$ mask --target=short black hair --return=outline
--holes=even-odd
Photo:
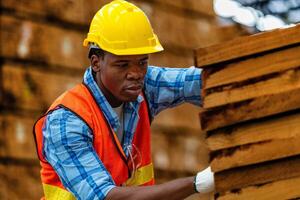
[[[92,56],[93,55],[95,55],[99,57],[103,57],[105,53],[105,51],[99,48],[91,48],[88,55],[89,60]]]

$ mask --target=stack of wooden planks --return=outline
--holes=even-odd
[[[33,124],[37,117],[45,111],[50,104],[60,93],[76,84],[81,82],[84,69],[88,65],[87,52],[82,46],[82,42],[88,30],[88,24],[92,17],[99,7],[106,2],[93,0],[86,4],[83,0],[63,2],[55,0],[47,0],[43,1],[35,0],[7,0],[0,2],[1,13],[0,18],[1,27],[0,32],[0,153],[0,199],[40,199],[42,195],[42,187],[39,172],[40,168],[36,153],[32,130]]]
[[[33,123],[48,107],[56,97],[66,90],[81,82],[85,68],[89,66],[86,48],[82,47],[82,42],[88,31],[90,21],[99,8],[111,0],[79,0],[60,1],[56,0],[6,0],[0,2],[1,13],[0,18],[0,109],[0,199],[39,199],[42,195],[42,189],[39,174],[40,169],[36,153],[32,130]],[[176,1],[154,0],[130,0],[145,11],[149,18],[153,27],[165,49],[164,53],[152,55],[150,63],[154,65],[176,67],[187,67],[193,65],[193,54],[192,49],[201,45],[208,45],[241,35],[246,34],[240,27],[232,24],[220,24],[213,13],[212,0],[180,0]],[[153,158],[156,169],[156,178],[158,183],[182,176],[193,175],[199,168],[200,159],[198,152],[204,155],[203,146],[195,129],[199,127],[198,120],[190,114],[199,112],[196,107],[187,106],[167,112],[161,113],[154,123],[152,131]],[[184,160],[184,164],[178,161]],[[182,32],[186,32],[183,36]]]
[[[216,191],[215,198],[219,200],[248,199],[273,199],[293,199],[300,198],[300,25],[243,37],[221,44],[195,50],[195,60],[198,67],[203,68],[202,83],[203,108],[200,114],[201,127],[206,133],[206,139],[210,152],[210,162],[212,170],[215,174]]]

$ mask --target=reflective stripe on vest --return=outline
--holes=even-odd
[[[124,186],[134,186],[143,185],[147,183],[153,179],[154,178],[153,165],[152,163],[148,165],[140,168],[135,172],[134,176],[127,180]],[[43,184],[43,188],[45,197],[45,200],[76,200],[76,199],[73,195],[73,194],[66,190],[59,187],[47,184]]]
[[[139,119],[133,139],[132,144],[139,150],[142,157],[140,165],[131,178],[128,177],[130,171],[128,166],[127,159],[119,142],[116,138],[116,136],[103,114],[101,110],[96,103],[92,95],[87,86],[80,84],[74,88],[60,96],[51,106],[46,114],[37,121],[34,127],[35,136],[39,158],[40,158],[42,167],[41,174],[46,200],[59,199],[67,199],[73,197],[71,193],[65,190],[58,176],[50,164],[43,158],[43,141],[42,130],[45,118],[49,112],[59,107],[63,107],[74,113],[86,123],[92,131],[94,136],[93,146],[97,154],[112,177],[117,186],[123,186],[154,185],[154,178],[153,165],[151,160],[150,127],[150,123],[147,105],[145,101],[142,102],[138,111],[139,115]],[[109,153],[106,149],[110,149]]]
[[[59,187],[43,183],[43,189],[45,197],[45,200],[76,200],[76,199],[73,195],[73,194],[66,190]]]
[[[143,185],[147,183],[153,179],[154,177],[153,164],[151,163],[148,165],[137,169],[137,171],[132,175],[134,176],[130,178],[126,181],[125,186],[134,186]]]

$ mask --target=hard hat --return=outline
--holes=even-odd
[[[95,15],[91,23],[88,35],[87,36],[83,43],[84,46],[87,46],[92,43],[96,44],[102,49],[108,52],[112,53],[116,55],[130,55],[147,54],[162,51],[163,49],[157,37],[154,33],[150,23],[147,17],[143,11],[131,3],[127,2],[123,0],[115,0],[110,3],[102,7]]]

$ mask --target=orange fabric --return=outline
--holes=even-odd
[[[82,84],[77,85],[77,86],[61,95],[51,106],[45,115],[40,118],[36,123],[34,127],[34,132],[37,146],[37,150],[42,169],[41,172],[41,178],[43,183],[53,185],[64,188],[58,176],[52,167],[44,158],[42,154],[43,142],[42,126],[47,115],[50,112],[61,106],[65,107],[73,112],[84,120],[93,132],[94,136],[94,148],[99,157],[117,185],[120,186],[129,178],[129,171],[125,155],[115,134],[111,128],[87,87]],[[143,101],[140,106],[139,113],[140,118],[137,127],[133,140],[133,144],[139,149],[142,158],[141,167],[151,163],[150,124],[147,105],[145,101]],[[154,185],[154,179],[152,180],[142,185]],[[109,153],[105,150],[110,149]]]

